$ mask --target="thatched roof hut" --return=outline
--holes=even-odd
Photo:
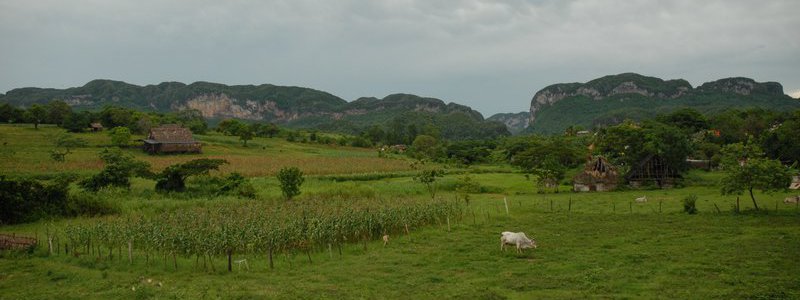
[[[144,150],[152,154],[159,153],[197,153],[201,152],[201,143],[194,139],[190,130],[175,124],[167,124],[160,127],[150,129],[149,133],[147,138],[143,140],[144,144]]]
[[[616,189],[618,182],[618,173],[616,167],[611,164],[602,156],[597,156],[588,160],[587,159],[583,172],[576,175],[573,179],[573,187],[574,191],[586,192],[591,191],[608,191]]]

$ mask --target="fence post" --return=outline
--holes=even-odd
[[[740,199],[737,195],[736,202],[736,212],[739,213],[740,211]]]
[[[660,199],[659,202],[659,213],[662,213],[662,204],[663,200]]]
[[[568,212],[571,212],[572,200],[571,196],[569,199]]]
[[[504,201],[505,209],[508,217],[509,214],[510,216],[509,211],[508,204],[507,199],[508,198],[504,197]]]

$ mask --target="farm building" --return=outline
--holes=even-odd
[[[672,188],[676,182],[680,177],[679,173],[677,169],[667,164],[664,159],[656,155],[650,155],[639,163],[638,165],[634,166],[626,177],[627,180],[632,187],[638,187],[647,184],[654,184],[661,188]]]
[[[97,122],[94,122],[89,125],[89,129],[93,132],[101,131],[103,130],[103,126],[101,123]]]
[[[143,149],[150,154],[163,153],[197,153],[201,152],[201,143],[194,139],[190,130],[175,124],[168,124],[150,130],[147,138],[143,140],[144,144]]]
[[[610,191],[616,189],[618,180],[618,174],[617,169],[602,156],[596,156],[595,158],[591,158],[585,163],[584,171],[576,175],[573,179],[573,190],[577,192],[602,191]]]

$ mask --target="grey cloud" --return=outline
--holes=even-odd
[[[798,1],[617,1],[607,0],[555,1],[492,1],[470,0],[436,1],[410,0],[376,1],[345,0],[339,1],[288,0],[284,1],[109,1],[1,0],[0,5],[0,38],[4,46],[0,53],[0,92],[23,86],[63,87],[80,85],[93,78],[108,78],[143,84],[172,80],[188,82],[202,80],[232,84],[267,83],[306,86],[328,91],[347,99],[407,92],[468,104],[487,115],[498,112],[526,110],[531,95],[550,83],[584,81],[605,75],[631,71],[666,78],[684,78],[695,84],[730,76],[749,76],[761,81],[780,81],[788,92],[800,90],[800,42],[796,32],[800,22],[793,14],[800,9]]]

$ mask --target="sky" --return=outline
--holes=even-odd
[[[574,0],[547,1],[417,0],[287,0],[283,1],[197,0],[0,0],[0,93],[25,86],[61,88],[80,86],[93,79],[112,79],[140,85],[155,84],[165,81],[195,82],[206,81],[228,84],[269,84],[307,87],[325,91],[349,101],[362,97],[382,97],[395,93],[409,93],[472,106],[487,117],[495,113],[528,111],[533,93],[553,83],[584,82],[606,75],[630,72],[667,79],[685,78],[694,86],[717,79],[739,76],[782,83],[785,93],[800,98],[800,1],[794,0],[700,0]]]

